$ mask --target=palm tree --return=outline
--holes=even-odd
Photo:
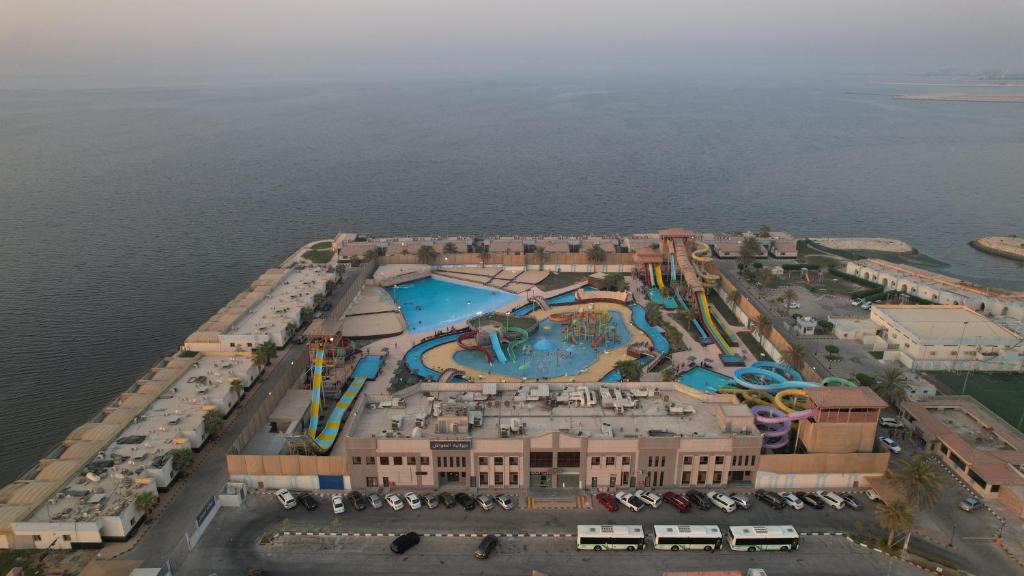
[[[894,409],[899,409],[903,402],[907,399],[909,386],[909,381],[902,369],[898,364],[893,364],[886,367],[881,375],[875,379],[874,384],[870,386],[874,391]]]
[[[771,234],[771,230],[769,225],[764,224],[760,226],[758,235],[762,238],[768,238]]]
[[[150,492],[142,492],[137,495],[134,503],[136,508],[142,512],[144,516],[149,517],[158,504],[159,499],[156,493]]]
[[[675,378],[675,370],[672,368],[666,368],[661,371],[662,380],[666,382],[672,382]]]
[[[433,265],[438,260],[438,254],[432,246],[424,245],[417,250],[417,261],[421,264]]]
[[[935,466],[922,455],[918,454],[909,460],[900,462],[896,467],[886,473],[890,481],[910,506],[916,509],[925,509],[930,508],[936,504],[942,492],[942,480]]]
[[[374,260],[378,257],[378,252],[376,248],[371,248],[366,250],[363,254],[362,260],[368,262]]]
[[[172,452],[172,468],[185,476],[191,469],[195,462],[195,454],[190,447],[183,447],[177,449]]]
[[[478,257],[482,268],[491,260],[491,254],[488,252],[480,252]]]
[[[535,249],[535,258],[539,265],[539,269],[543,270],[546,263],[549,259],[550,255],[548,254],[543,246],[537,246]]]
[[[787,307],[791,304],[797,300],[797,294],[793,288],[787,288],[784,293],[783,297],[786,303]]]
[[[262,343],[257,347],[252,350],[252,357],[253,361],[257,366],[262,367],[266,366],[272,358],[276,356],[277,352],[276,344],[272,341],[269,340]]]
[[[752,322],[751,329],[759,338],[759,342],[763,345],[766,338],[770,338],[773,330],[772,320],[765,315],[761,314]]]
[[[907,530],[909,538],[909,529],[913,522],[913,512],[909,504],[900,498],[890,503],[882,503],[877,506],[875,510],[875,516],[882,528],[888,530],[887,546],[891,548],[893,545],[897,531]]]
[[[585,251],[588,263],[594,265],[602,263],[607,260],[607,255],[604,249],[595,244]]]
[[[203,415],[203,421],[204,427],[209,437],[215,437],[219,435],[223,429],[225,421],[223,414],[216,410],[212,410]]]
[[[726,302],[733,308],[738,308],[739,305],[742,299],[741,293],[737,290],[731,290],[727,295]]]
[[[630,360],[621,360],[615,363],[614,367],[619,373],[623,381],[631,381],[629,382],[639,381],[641,374],[641,367],[636,361]]]
[[[744,268],[748,266],[760,255],[761,245],[757,238],[752,236],[746,236],[741,245],[738,258],[741,265]]]
[[[457,254],[458,250],[457,246],[451,242],[446,242],[443,247],[443,254]]]
[[[783,357],[787,364],[795,370],[799,372],[805,366],[807,355],[807,350],[798,344],[794,344],[787,350],[782,353]]]
[[[244,387],[242,381],[238,378],[230,380],[229,387],[230,391],[236,395],[236,397],[241,397],[243,392]]]
[[[770,286],[773,279],[773,275],[770,270],[763,268],[757,272],[756,278],[759,283],[763,286]]]

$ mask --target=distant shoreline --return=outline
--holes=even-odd
[[[944,94],[902,94],[894,96],[895,99],[906,100],[947,102],[975,102],[998,103],[1024,103],[1024,94],[975,94],[953,93],[948,93]]]

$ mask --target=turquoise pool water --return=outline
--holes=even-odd
[[[512,303],[517,299],[516,295],[493,288],[474,287],[430,277],[390,287],[386,290],[401,308],[401,312],[405,319],[409,332],[415,333],[449,328],[476,315],[490,312]]]
[[[657,352],[666,353],[670,352],[670,347],[669,343],[663,334],[657,329],[649,324],[646,319],[646,315],[643,307],[637,304],[631,304],[630,307],[632,311],[632,322],[639,328],[652,340],[654,348]]]
[[[720,388],[732,386],[733,380],[731,377],[700,367],[695,367],[680,375],[677,381],[702,392],[711,393],[715,392]]]
[[[677,309],[679,305],[675,299],[670,296],[666,298],[661,293],[659,289],[655,288],[648,289],[648,296],[649,300],[667,309],[672,310]]]
[[[464,350],[457,351],[454,356],[456,362],[462,366],[485,372],[515,378],[548,378],[576,374],[593,364],[603,352],[626,347],[632,338],[624,319],[619,313],[611,312],[610,316],[620,340],[613,342],[606,342],[596,349],[588,342],[580,342],[573,344],[562,340],[562,330],[565,325],[546,320],[542,321],[535,332],[531,335],[522,352],[517,351],[518,357],[503,364],[497,361],[493,364],[488,364],[486,357],[481,352]]]
[[[375,379],[379,373],[385,357],[378,355],[366,356],[359,360],[352,374],[353,378],[362,376],[369,380]]]

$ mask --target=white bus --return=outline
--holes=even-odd
[[[780,526],[729,526],[728,531],[728,539],[730,547],[734,550],[741,551],[780,550],[796,550],[799,546],[799,534],[793,526],[787,525]]]
[[[654,525],[654,548],[658,550],[700,550],[711,551],[721,548],[723,540],[722,532],[717,525]]]
[[[642,526],[638,525],[577,525],[577,549],[582,550],[593,550],[597,551],[606,550],[642,550],[645,546],[645,536]]]

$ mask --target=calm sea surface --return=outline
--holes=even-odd
[[[392,233],[631,232],[675,225],[722,231],[753,229],[763,223],[801,235],[880,235],[900,238],[950,265],[945,272],[998,286],[1024,288],[1024,267],[972,251],[966,241],[987,234],[1024,233],[1024,105],[898,101],[884,94],[907,90],[858,77],[794,82],[685,81],[398,84],[356,85],[333,84],[98,90],[31,90],[0,87],[0,441],[0,482],[8,482],[125,387],[259,274],[307,240],[329,237],[340,230]]]

